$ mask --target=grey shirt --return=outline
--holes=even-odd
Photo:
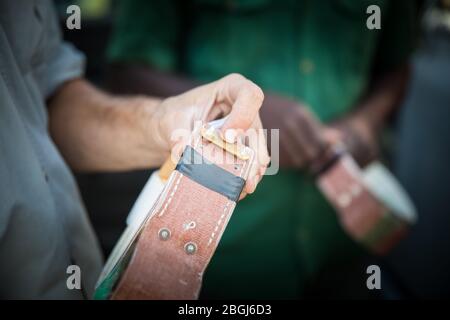
[[[81,76],[83,72],[84,57],[72,47],[62,41],[55,13],[50,1],[12,0],[1,0],[0,5],[0,298],[34,298],[79,299],[91,296],[102,264],[102,260],[98,244],[82,203],[73,175],[49,135],[48,128],[48,116],[45,102],[65,81]],[[66,284],[68,278],[67,267],[74,264],[80,266],[82,289],[69,290]]]

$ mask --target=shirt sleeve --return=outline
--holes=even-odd
[[[125,1],[121,1],[118,7],[112,38],[107,53],[109,62],[142,62],[149,65],[155,66],[162,70],[166,71],[173,70],[176,66],[177,60],[176,51],[179,37],[178,36],[182,19],[178,1],[156,0],[152,1],[142,0],[129,0]]]
[[[415,0],[396,0],[390,2],[388,8],[387,12],[382,11],[381,37],[378,44],[376,65],[383,71],[392,70],[408,60],[416,45],[417,36],[418,32],[417,27],[418,14],[417,3]]]
[[[69,43],[63,42],[56,12],[52,6],[48,6],[48,12],[49,18],[44,26],[45,49],[43,50],[44,54],[44,63],[35,71],[39,80],[44,97],[47,98],[53,94],[63,83],[69,80],[84,76],[85,64],[85,57],[81,52],[77,50]]]

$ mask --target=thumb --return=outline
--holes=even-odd
[[[245,131],[250,128],[258,114],[260,108],[264,99],[264,95],[261,89],[253,83],[242,77],[237,81],[232,81],[233,78],[223,86],[224,96],[228,98],[228,102],[232,105],[230,113],[220,130],[222,134],[228,142],[235,143],[235,136],[229,135],[229,137],[234,141],[228,141],[226,134],[227,130],[232,129]]]

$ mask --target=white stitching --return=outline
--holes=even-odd
[[[208,246],[211,244],[220,225],[221,224],[223,219],[227,213],[228,212],[226,212],[231,202],[232,201],[227,201],[227,203],[224,208],[223,212],[216,224],[216,226],[209,239],[207,245]]]
[[[216,234],[216,233],[224,218],[227,213],[227,208],[230,206],[231,202],[232,201],[228,200],[226,205],[225,206],[222,214],[216,224],[216,226],[209,239],[207,245],[208,246],[211,244]],[[239,177],[243,177],[242,176],[244,170],[245,164],[244,164],[241,169],[240,174],[239,172]]]
[[[158,217],[161,217],[164,213],[171,201],[177,189],[182,176],[182,174],[179,174],[179,176],[177,180],[173,190],[168,199],[164,207],[159,214]]]
[[[187,284],[189,283],[184,280],[180,279],[179,278],[179,283],[185,286],[189,285]]]

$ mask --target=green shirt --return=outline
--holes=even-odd
[[[265,90],[279,93],[306,103],[324,121],[330,121],[347,113],[365,92],[374,66],[381,70],[389,70],[405,61],[412,47],[412,20],[414,16],[414,2],[403,0],[392,1],[378,0],[295,1],[247,0],[147,1],[123,1],[109,52],[110,61],[142,62],[166,71],[185,73],[201,81],[211,81],[233,72],[239,72],[259,85]],[[281,170],[277,175],[265,177],[255,193],[239,203],[215,255],[206,273],[203,294],[208,297],[292,298],[300,296],[306,280],[326,265],[344,260],[361,250],[341,230],[334,212],[318,192],[313,183],[299,171]],[[381,7],[382,30],[369,30],[366,26],[366,9],[371,3]]]

